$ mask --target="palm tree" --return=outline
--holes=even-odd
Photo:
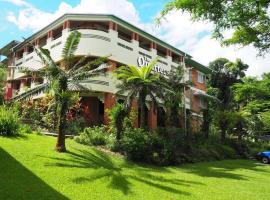
[[[184,87],[189,84],[184,81],[184,66],[180,65],[180,66],[171,69],[170,73],[169,73],[167,78],[163,78],[167,83],[167,84],[170,88],[170,90],[166,92],[165,98],[164,102],[166,107],[166,126],[170,127],[172,126],[177,127],[179,123],[179,117],[182,113],[183,115],[184,105],[184,99],[183,101],[184,95]]]
[[[132,101],[137,98],[140,111],[140,127],[144,129],[146,125],[145,114],[145,108],[147,97],[149,97],[153,104],[155,112],[158,105],[159,99],[163,99],[163,95],[162,88],[166,87],[165,83],[161,80],[159,74],[155,73],[152,73],[152,71],[157,62],[157,58],[147,66],[143,66],[140,68],[131,65],[119,67],[114,73],[117,79],[121,81],[121,84],[118,84],[117,86],[119,90],[117,94],[123,95],[125,93],[127,94],[125,104],[129,109]]]
[[[79,31],[72,31],[66,41],[65,45],[62,52],[62,61],[59,63],[57,63],[51,58],[49,50],[42,48],[35,48],[35,51],[41,60],[45,67],[35,72],[37,74],[40,76],[45,77],[48,81],[42,84],[35,88],[31,89],[24,93],[12,99],[15,101],[26,99],[42,91],[49,90],[53,90],[57,113],[57,130],[58,134],[57,138],[56,149],[59,152],[66,152],[65,141],[65,136],[66,120],[67,114],[69,107],[69,103],[73,96],[75,91],[89,90],[81,84],[84,80],[101,75],[101,74],[106,72],[106,66],[102,64],[108,59],[104,58],[100,58],[93,61],[88,61],[89,56],[85,56],[79,59],[75,57],[75,52],[77,49],[80,41],[81,35]],[[31,71],[30,69],[25,71]]]

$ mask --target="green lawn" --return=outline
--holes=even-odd
[[[119,200],[124,199],[166,200],[181,199],[194,199],[207,200],[211,199],[216,200],[220,199],[237,200],[258,200],[270,200],[270,166],[261,165],[253,161],[241,160],[229,160],[225,161],[194,164],[189,164],[178,167],[158,167],[139,165],[127,162],[120,158],[108,155],[89,147],[77,144],[71,140],[67,140],[68,153],[62,154],[56,153],[53,149],[55,142],[55,138],[32,135],[15,138],[6,138],[0,137],[0,200],[29,200],[33,199],[56,200],[76,199],[77,200],[98,199],[102,200],[111,199]]]

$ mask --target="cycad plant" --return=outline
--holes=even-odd
[[[35,73],[47,79],[47,81],[35,88],[31,89],[24,93],[12,99],[15,101],[26,99],[40,92],[40,91],[53,90],[54,92],[54,98],[56,106],[57,122],[57,131],[58,135],[57,139],[56,150],[60,152],[65,152],[66,150],[65,144],[66,120],[70,101],[76,91],[89,90],[81,84],[84,80],[101,75],[101,74],[106,72],[106,65],[102,65],[108,60],[105,58],[100,58],[93,61],[87,61],[89,56],[82,57],[78,60],[74,54],[78,47],[80,41],[81,35],[79,31],[72,31],[67,39],[62,52],[62,61],[59,63],[57,63],[51,58],[49,50],[42,48],[35,48],[35,51],[41,60],[45,67]]]
[[[164,94],[162,91],[166,86],[165,82],[161,81],[159,73],[153,73],[152,71],[157,62],[157,59],[153,61],[147,66],[143,66],[140,68],[131,65],[119,67],[114,73],[117,79],[121,81],[121,83],[117,85],[118,89],[119,89],[118,94],[123,95],[127,98],[125,102],[128,108],[130,108],[132,101],[136,99],[138,103],[140,110],[140,124],[139,122],[141,128],[145,128],[146,124],[145,113],[146,100],[150,100],[156,111],[159,101],[164,98]]]

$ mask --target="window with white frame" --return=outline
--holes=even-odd
[[[199,72],[198,73],[197,82],[200,83],[205,83],[205,75],[203,73]]]

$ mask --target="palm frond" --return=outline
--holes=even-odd
[[[64,47],[62,52],[62,56],[65,61],[69,61],[73,56],[74,58],[74,54],[78,47],[80,41],[81,35],[81,33],[77,31],[72,31],[74,32],[71,32],[67,39]]]
[[[107,68],[107,65],[108,57],[101,57],[89,62],[82,66],[78,66],[75,70],[73,70],[68,74],[69,78],[76,76],[79,76],[79,74],[88,74],[86,73],[90,71],[94,72],[94,70],[99,71],[103,72],[102,73],[106,72]],[[82,79],[83,81],[83,78],[79,78]]]
[[[87,56],[83,56],[83,57],[78,60],[80,61],[75,62],[77,63],[73,65],[67,72],[67,73],[69,76],[77,69],[81,67],[81,63],[82,64],[90,57],[88,54]]]

